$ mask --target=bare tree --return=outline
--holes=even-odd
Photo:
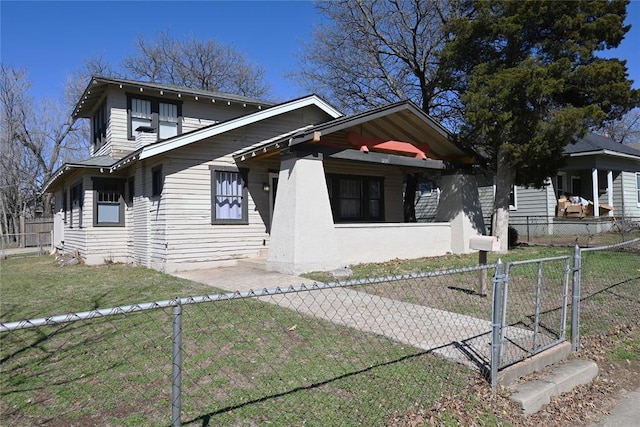
[[[342,0],[316,4],[319,9],[328,20],[316,28],[311,42],[306,45],[300,59],[301,71],[295,76],[307,90],[316,92],[330,99],[345,111],[350,112],[408,99],[413,101],[429,114],[441,120],[445,120],[455,113],[456,98],[441,88],[442,77],[439,64],[438,53],[447,38],[442,28],[454,11],[449,0]]]
[[[630,111],[619,120],[610,122],[601,128],[600,131],[617,142],[625,144],[640,144],[640,108],[635,109]]]
[[[327,20],[315,29],[312,41],[306,45],[300,59],[300,72],[293,75],[309,92],[315,92],[337,104],[344,112],[354,112],[403,100],[412,100],[426,112],[450,127],[454,128],[458,98],[442,88],[442,76],[438,54],[446,40],[444,25],[456,12],[449,0],[341,0],[316,4]],[[417,185],[418,175],[407,173],[404,203],[404,221],[415,222],[415,189]]]
[[[63,161],[85,156],[87,152],[82,138],[76,137],[76,130],[67,107],[62,103],[51,100],[43,100],[37,104],[28,94],[30,84],[26,69],[17,69],[3,64],[0,69],[0,102],[1,142],[0,169],[2,192],[3,226],[6,232],[20,233],[18,218],[31,212],[38,206],[42,207],[44,214],[51,214],[51,194],[40,194],[43,185]]]
[[[190,88],[231,93],[264,99],[269,93],[268,85],[264,82],[264,69],[248,62],[245,57],[231,46],[220,43],[212,39],[200,40],[192,36],[182,39],[176,39],[166,32],[159,32],[155,39],[148,41],[139,36],[135,43],[136,53],[124,59],[122,63],[123,69],[134,78],[148,80],[152,82],[173,84]]]

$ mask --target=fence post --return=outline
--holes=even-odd
[[[182,307],[179,300],[176,300],[176,305],[173,306],[173,332],[172,336],[173,340],[172,371],[172,427],[181,427],[181,365],[182,359],[181,355],[182,341]]]
[[[490,376],[492,391],[494,393],[496,392],[498,383],[498,371],[500,359],[502,314],[504,275],[504,266],[500,258],[497,263],[496,270],[494,278],[493,295],[492,322],[492,346],[491,357]]]
[[[530,227],[529,216],[526,216],[527,228],[527,243],[530,243]]]
[[[581,288],[581,248],[576,244],[574,248],[573,259],[572,302],[571,338],[572,351],[575,352],[579,351],[580,345],[580,310]]]

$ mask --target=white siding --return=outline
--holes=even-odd
[[[636,172],[628,172],[621,172],[614,182],[614,187],[618,187],[614,192],[614,206],[624,206],[624,217],[631,217],[640,218],[640,209],[638,197],[636,177]],[[617,218],[622,216],[622,212],[614,210],[614,214]],[[616,193],[621,194],[622,197],[616,198]],[[621,191],[617,191],[619,187]]]
[[[483,218],[489,218],[493,215],[494,199],[494,193],[493,186],[489,185],[490,186],[483,186],[478,188],[480,202]],[[489,224],[486,225],[489,226]]]
[[[510,217],[543,216],[555,216],[555,204],[553,196],[553,186],[548,186],[541,189],[518,187],[516,188],[517,196],[517,210],[510,210]],[[552,201],[552,205],[550,207],[550,200]]]
[[[150,266],[150,261],[148,240],[149,230],[149,210],[150,204],[147,189],[151,187],[147,182],[146,168],[139,166],[135,172],[134,185],[135,187],[133,205],[133,262],[143,266]]]

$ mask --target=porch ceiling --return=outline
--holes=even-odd
[[[359,149],[350,140],[349,135],[357,135],[363,138],[369,138],[373,141],[392,141],[409,143],[425,153],[430,160],[444,160],[465,163],[473,163],[475,159],[452,142],[448,131],[412,103],[404,102],[373,110],[353,116],[338,118],[325,123],[308,128],[286,138],[267,141],[256,145],[236,154],[235,159],[242,161],[251,158],[263,157],[275,154],[281,149],[302,144],[308,146],[312,144],[346,150]],[[390,152],[396,154],[415,156],[409,151],[396,151],[366,147],[372,151]]]

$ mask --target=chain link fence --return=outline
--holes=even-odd
[[[579,293],[580,304],[579,329],[581,335],[598,335],[618,327],[630,326],[630,322],[636,324],[640,316],[640,237],[630,241],[614,245],[592,248],[584,248],[580,250],[581,263],[580,280],[581,287]],[[573,343],[576,348],[579,343]]]
[[[428,400],[467,380],[469,369],[487,371],[490,358],[491,299],[477,293],[480,278],[493,275],[493,266],[482,266],[449,271],[288,288],[177,299],[1,324],[2,419],[11,425],[36,425],[48,420],[60,425],[225,425],[241,423],[287,425],[309,423],[383,425],[421,401]]]
[[[0,258],[5,259],[10,256],[21,256],[36,255],[41,256],[47,253],[51,248],[51,231],[43,231],[41,232],[10,234],[3,234],[0,238]]]
[[[519,242],[523,243],[549,245],[591,247],[614,244],[640,237],[640,217],[627,217],[621,218],[604,216],[600,217],[583,217],[579,218],[565,217],[533,216],[511,216],[509,223],[510,227],[517,232]]]
[[[431,401],[467,382],[469,374],[489,377],[494,371],[566,339],[572,256],[502,264],[490,265],[435,272],[361,280],[184,298],[44,318],[0,323],[1,419],[8,425],[199,425],[386,425],[420,403]],[[638,310],[638,276],[626,274],[616,278],[610,271],[616,266],[602,257],[604,253],[640,272],[638,241],[599,252],[582,252],[582,308],[584,326],[588,331],[600,312],[588,305],[599,298],[631,301],[619,309]]]

